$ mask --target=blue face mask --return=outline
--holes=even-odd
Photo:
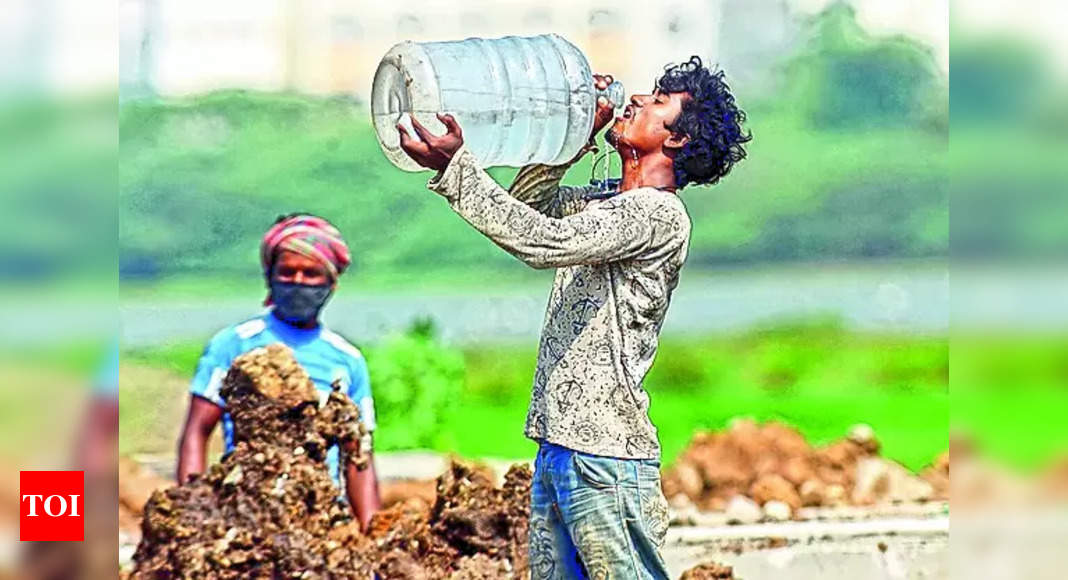
[[[269,284],[271,292],[271,299],[275,306],[274,311],[281,320],[292,323],[303,323],[317,319],[319,313],[333,292],[330,284],[310,285],[282,282],[271,280]]]

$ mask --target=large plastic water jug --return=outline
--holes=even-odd
[[[446,130],[436,117],[438,111],[453,114],[464,131],[465,146],[486,166],[521,166],[532,163],[562,165],[574,157],[588,140],[594,121],[597,96],[604,95],[617,107],[623,103],[623,88],[617,81],[603,91],[597,91],[587,59],[575,46],[556,34],[530,37],[472,38],[461,41],[423,43],[405,42],[395,45],[381,60],[373,82],[371,106],[374,127],[384,154],[395,166],[408,171],[423,170],[401,150],[396,125],[407,121],[409,113],[438,135]],[[409,134],[417,138],[409,126]]]

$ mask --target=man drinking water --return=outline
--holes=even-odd
[[[745,155],[744,144],[752,138],[740,127],[745,119],[720,72],[709,71],[695,56],[686,63],[666,69],[650,94],[634,95],[605,137],[621,157],[623,169],[618,191],[605,194],[597,187],[563,187],[558,184],[574,160],[564,166],[528,166],[521,170],[508,191],[496,183],[464,146],[462,130],[453,116],[438,115],[448,132],[437,137],[413,119],[418,141],[398,124],[402,148],[416,163],[439,172],[429,183],[463,219],[506,251],[533,268],[557,268],[543,328],[525,433],[539,443],[531,498],[530,555],[532,578],[668,578],[660,552],[668,525],[667,504],[660,487],[659,439],[648,413],[650,400],[642,384],[657,351],[659,332],[688,251],[691,221],[677,191],[689,185],[716,184]],[[603,98],[599,100],[594,136],[611,121],[612,108]],[[612,78],[597,76],[595,84],[603,90]]]

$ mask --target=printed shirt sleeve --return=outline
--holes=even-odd
[[[635,258],[668,244],[681,243],[677,228],[658,228],[651,216],[665,209],[664,205],[653,199],[665,194],[625,194],[591,206],[578,213],[557,218],[542,214],[511,196],[484,171],[470,152],[462,147],[445,170],[428,184],[429,188],[446,197],[453,209],[475,228],[511,254],[533,268],[549,268],[607,263]]]
[[[221,407],[225,407],[225,403],[220,394],[220,388],[234,357],[235,338],[230,330],[224,330],[215,336],[209,343],[202,354],[190,387],[191,394],[199,396],[208,400]]]
[[[562,179],[571,166],[590,150],[593,146],[587,146],[571,162],[561,165],[545,165],[537,164],[524,166],[517,174],[508,192],[511,196],[549,217],[560,218],[580,212],[588,204],[585,196],[588,188],[559,185]]]
[[[351,364],[351,378],[348,395],[357,405],[360,410],[361,420],[368,431],[374,431],[376,427],[375,409],[371,391],[369,374],[365,358],[361,357],[353,358]]]

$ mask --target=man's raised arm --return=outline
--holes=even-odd
[[[583,264],[590,265],[630,259],[661,247],[683,243],[688,235],[688,227],[681,218],[683,214],[680,201],[670,193],[621,195],[572,215],[556,218],[545,215],[512,197],[483,170],[470,152],[461,148],[441,174],[430,181],[429,187],[448,199],[452,208],[466,221],[503,249],[533,268],[553,268]]]
[[[524,166],[517,174],[508,192],[514,198],[526,204],[546,216],[560,218],[577,213],[583,209],[587,202],[585,198],[586,188],[581,187],[561,186],[560,183],[567,171],[595,146],[591,144],[583,148],[579,154],[569,162],[559,166],[535,164]]]

